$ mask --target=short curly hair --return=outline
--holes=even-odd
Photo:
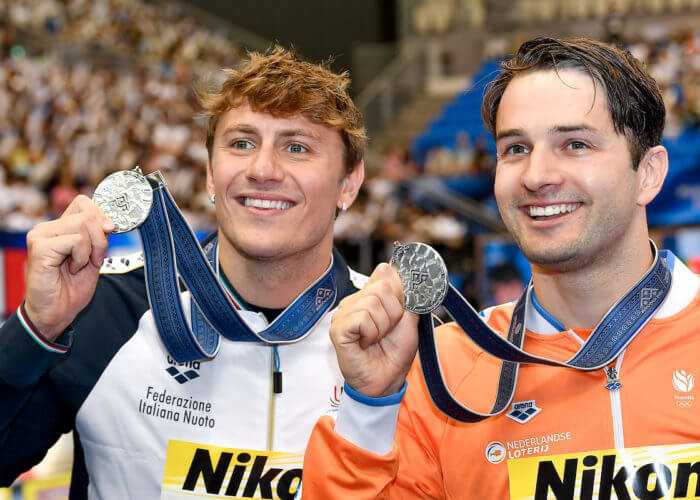
[[[299,113],[313,122],[328,126],[340,132],[344,145],[344,158],[346,174],[351,172],[363,159],[367,140],[362,115],[353,102],[348,92],[350,80],[347,72],[336,74],[328,68],[327,63],[313,64],[301,60],[294,50],[275,45],[263,53],[251,51],[236,68],[223,70],[227,77],[221,88],[213,89],[202,83],[196,90],[197,97],[205,115],[209,117],[206,141],[207,151],[211,162],[214,137],[217,124],[223,113],[244,103],[248,103],[255,111],[264,112],[277,116],[288,116]]]

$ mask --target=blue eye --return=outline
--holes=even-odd
[[[246,140],[237,140],[232,142],[231,147],[235,148],[236,149],[251,149],[254,147],[252,143],[250,141]]]
[[[524,145],[520,144],[514,144],[507,148],[505,152],[507,154],[524,154],[528,152],[527,148]]]
[[[579,141],[572,141],[566,146],[570,149],[575,150],[579,150],[588,149],[588,145],[583,142]]]
[[[292,143],[287,146],[287,151],[293,153],[303,153],[308,152],[307,148],[302,145],[298,143]]]

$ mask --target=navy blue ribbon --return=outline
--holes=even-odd
[[[149,178],[155,193],[150,214],[140,229],[144,249],[147,292],[158,330],[165,345],[172,357],[179,362],[215,357],[220,345],[220,335],[234,341],[264,342],[270,344],[293,343],[305,337],[334,303],[337,294],[332,259],[326,272],[312,284],[266,328],[259,332],[253,331],[240,316],[215,273],[216,263],[215,241],[206,255],[164,184]],[[187,324],[180,300],[180,290],[177,278],[178,272],[192,296],[192,330]]]
[[[654,262],[645,274],[606,314],[577,353],[566,363],[530,354],[522,349],[525,335],[526,316],[533,287],[531,282],[516,303],[512,314],[507,337],[502,336],[490,327],[469,303],[450,285],[443,303],[444,307],[465,334],[479,347],[496,358],[503,360],[495,402],[490,412],[485,414],[471,410],[456,400],[447,387],[441,370],[431,315],[421,315],[418,326],[419,334],[418,348],[423,376],[431,398],[436,407],[449,417],[462,422],[477,422],[498,414],[508,407],[515,393],[519,365],[524,363],[564,367],[588,371],[601,368],[612,362],[646,324],[663,302],[671,287],[671,272],[653,243]]]

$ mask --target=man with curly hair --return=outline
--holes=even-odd
[[[37,225],[27,236],[29,258],[26,297],[18,311],[0,329],[0,485],[8,485],[20,474],[38,462],[60,435],[73,429],[76,443],[70,498],[185,498],[194,494],[273,498],[291,498],[300,481],[304,448],[317,416],[337,406],[343,381],[327,334],[334,305],[298,342],[280,345],[223,339],[214,359],[176,363],[161,342],[145,290],[143,258],[105,259],[108,235],[115,227],[88,197],[78,196],[58,220]],[[209,116],[207,186],[216,211],[218,231],[204,242],[215,257],[214,268],[244,322],[255,332],[265,328],[312,285],[328,272],[335,274],[337,301],[361,287],[363,277],[350,270],[333,248],[333,227],[336,214],[353,203],[364,176],[363,157],[366,139],[361,115],[348,95],[349,77],[303,61],[287,49],[276,47],[265,53],[250,53],[240,66],[228,71],[222,87],[198,91],[203,110]],[[194,316],[188,292],[181,293],[184,308]]]

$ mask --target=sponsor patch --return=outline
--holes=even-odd
[[[682,369],[680,370],[675,370],[673,374],[672,383],[673,387],[676,392],[674,395],[676,401],[676,405],[681,408],[690,408],[693,404],[695,398],[693,394],[693,390],[695,385],[695,376],[692,374]]]
[[[511,500],[540,499],[590,499],[609,500],[614,498],[631,500],[654,499],[688,499],[700,497],[700,443],[690,444],[654,446],[535,457],[507,460]]]
[[[292,500],[301,482],[303,463],[303,454],[294,453],[227,448],[175,440],[170,440],[168,445],[164,476],[161,492],[161,500],[203,498],[236,498],[243,499],[254,498]]]
[[[511,411],[506,414],[506,416],[518,422],[523,424],[531,420],[535,416],[543,410],[535,405],[535,400],[526,401],[518,402],[513,403]]]
[[[501,442],[495,441],[488,444],[486,448],[485,454],[486,458],[490,463],[495,464],[501,463],[506,457],[506,448]]]

